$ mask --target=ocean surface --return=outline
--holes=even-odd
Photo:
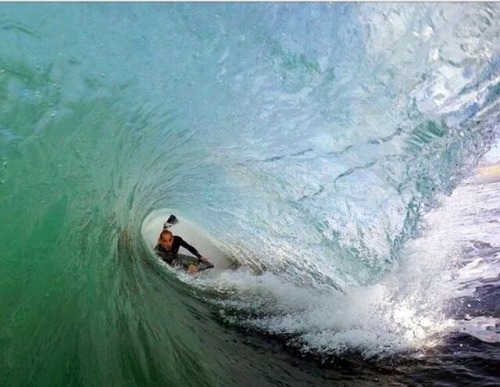
[[[388,385],[493,386],[500,382],[500,3],[0,3],[0,386],[338,386]],[[232,262],[232,269],[208,272],[192,277],[167,269],[152,253],[140,231],[150,213],[167,208],[196,225]]]

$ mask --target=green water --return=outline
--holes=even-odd
[[[488,147],[491,122],[496,122],[494,76],[498,65],[492,53],[498,40],[494,6],[452,7],[415,6],[394,11],[355,5],[225,4],[121,4],[5,4],[0,4],[0,327],[0,386],[209,386],[322,385],[335,382],[388,384],[400,379],[390,365],[363,361],[358,353],[384,351],[399,339],[392,326],[374,335],[367,316],[344,312],[349,307],[362,309],[365,300],[347,297],[346,289],[377,283],[403,256],[405,240],[416,236],[422,208],[433,203],[435,192],[449,193]],[[220,282],[193,284],[165,269],[149,251],[140,233],[142,222],[152,210],[172,207],[196,222],[244,265],[256,267],[267,275],[224,273]],[[374,26],[379,18],[395,16],[435,23],[451,53],[439,62],[425,61],[436,47],[418,34],[389,34],[394,42],[409,49],[399,56],[378,48]],[[472,85],[492,92],[479,104],[471,106],[467,98],[456,110],[426,109],[434,95],[419,92],[436,86],[425,82],[440,75],[458,95]],[[456,15],[476,21],[481,44],[469,39],[470,51],[452,51],[462,43],[443,18]],[[349,349],[353,341],[359,352],[324,368],[314,352]],[[242,320],[269,316],[276,326],[254,330]],[[448,77],[440,73],[442,64],[456,63],[461,70]],[[289,332],[301,338],[295,347],[287,341]],[[285,323],[284,336],[269,334]],[[340,341],[326,341],[339,332]],[[390,306],[379,315],[391,315]],[[306,312],[318,302],[313,314]]]

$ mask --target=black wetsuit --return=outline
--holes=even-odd
[[[173,236],[173,241],[172,246],[170,250],[165,249],[161,244],[156,244],[155,251],[160,258],[171,266],[182,265],[183,263],[177,261],[179,248],[182,246],[198,258],[198,262],[201,257],[202,257],[194,247],[190,245],[186,242],[179,236]],[[192,261],[195,261],[194,257]],[[197,261],[192,263],[198,263]]]

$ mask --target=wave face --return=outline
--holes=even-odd
[[[456,278],[461,255],[456,240],[437,237],[424,215],[442,204],[490,148],[499,132],[500,7],[494,4],[1,4],[0,11],[0,209],[2,217],[0,291],[1,384],[141,385],[148,384],[228,385],[248,380],[282,380],[268,368],[269,357],[238,342],[225,326],[283,337],[289,346],[318,357],[357,352],[366,360],[438,348],[454,325],[449,303],[462,297]],[[143,220],[154,210],[171,207],[194,222],[242,265],[237,271],[181,281],[158,265],[139,234]]]

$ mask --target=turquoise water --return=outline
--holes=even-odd
[[[449,241],[437,252],[423,254],[419,240],[430,232],[424,214],[437,208],[473,170],[498,136],[499,12],[498,4],[167,4],[33,4],[0,4],[0,213],[3,221],[0,236],[0,381],[2,385],[189,385],[320,384],[326,379],[350,381],[398,378],[381,371],[387,359],[423,358],[440,347],[453,329],[449,303],[462,295],[451,282],[460,265]],[[140,232],[143,221],[152,211],[169,207],[191,220],[242,266],[237,270],[192,279],[176,276],[161,266],[146,246]],[[358,359],[342,368],[326,371],[302,358]],[[486,379],[490,371],[482,370],[477,377]]]

